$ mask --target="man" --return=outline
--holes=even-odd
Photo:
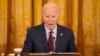
[[[27,33],[27,38],[26,38],[22,52],[48,52],[52,51],[57,52],[75,52],[76,50],[75,44],[74,41],[74,36],[72,30],[69,29],[62,26],[58,24],[57,25],[57,21],[59,17],[59,12],[60,14],[59,9],[59,8],[56,4],[50,3],[48,3],[44,5],[42,11],[43,12],[42,16],[43,24],[39,25],[35,27],[30,28]]]

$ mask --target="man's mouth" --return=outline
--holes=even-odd
[[[54,25],[52,24],[47,24],[50,25]]]

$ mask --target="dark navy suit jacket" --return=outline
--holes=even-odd
[[[48,52],[49,51],[48,44],[46,37],[46,32],[43,24],[42,24],[40,25],[39,25],[35,27],[33,27],[28,30],[26,38],[22,52]],[[56,45],[55,51],[58,52],[75,52],[76,50],[75,44],[74,41],[74,36],[72,30],[69,29],[59,25],[57,25],[57,37],[55,45]]]

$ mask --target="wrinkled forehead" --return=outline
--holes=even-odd
[[[59,8],[57,4],[53,3],[48,3],[44,5],[42,9],[43,11],[43,12],[47,10],[51,10],[49,9],[53,10],[57,10],[55,11],[59,12]]]

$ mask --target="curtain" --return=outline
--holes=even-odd
[[[23,47],[27,32],[27,29],[30,27],[38,25],[42,23],[41,17],[42,13],[41,8],[42,10],[42,6],[46,3],[51,2],[58,4],[58,5],[60,8],[60,16],[58,22],[59,24],[69,28],[73,30],[74,31],[75,39],[75,43],[79,52],[80,53],[84,56],[98,56],[99,53],[100,55],[100,4],[100,0],[0,0],[0,54],[3,53],[8,53],[6,54],[12,53],[14,48],[21,48]]]

